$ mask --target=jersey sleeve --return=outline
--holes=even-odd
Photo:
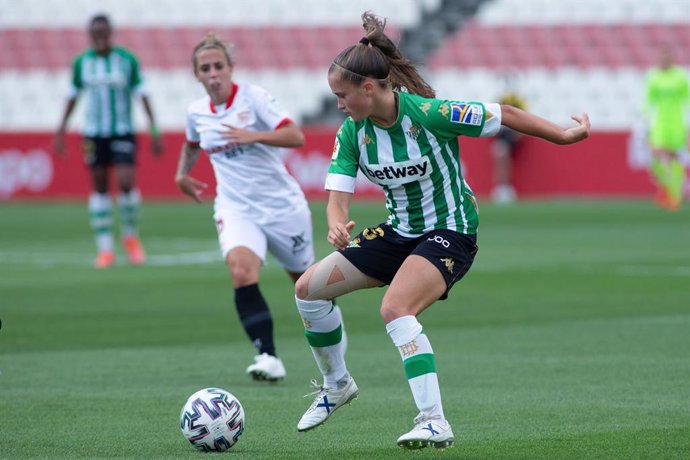
[[[186,120],[185,134],[187,143],[197,145],[200,143],[200,136],[197,130],[195,120],[192,111],[188,109],[187,113]]]
[[[135,94],[142,96],[146,95],[146,90],[139,63],[138,58],[132,53],[126,50],[125,55],[130,64],[129,86],[130,86]]]
[[[335,141],[331,160],[325,185],[325,190],[354,193],[356,179],[358,171],[358,161],[357,136],[354,123],[351,119],[347,119],[341,126],[337,133]]]
[[[265,124],[275,130],[279,128],[288,122],[292,121],[288,113],[282,107],[274,96],[264,89],[254,86],[253,88],[255,109],[258,117]]]
[[[431,106],[426,109],[429,116],[430,128],[435,132],[449,139],[462,135],[473,137],[485,137],[497,135],[501,126],[501,112],[500,105],[496,103],[471,102],[444,100],[437,99],[431,101]]]

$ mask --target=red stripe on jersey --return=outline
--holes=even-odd
[[[232,88],[231,93],[226,103],[225,109],[227,110],[232,104],[236,95],[238,89],[238,85],[234,83],[232,83]],[[215,109],[215,107],[213,103],[213,99],[210,102],[210,109],[213,114],[217,113]]]
[[[193,148],[196,148],[200,146],[200,142],[198,141],[193,141],[187,140],[187,145]]]
[[[292,120],[288,118],[285,118],[279,122],[275,128],[275,130],[279,129],[284,126],[290,123],[294,123],[293,122]]]

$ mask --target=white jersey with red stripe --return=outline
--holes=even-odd
[[[307,207],[307,202],[297,181],[288,173],[283,160],[284,149],[259,143],[240,145],[230,143],[220,134],[230,125],[237,128],[256,131],[268,131],[277,129],[291,121],[288,114],[279,105],[274,97],[265,90],[253,84],[233,84],[233,91],[225,106],[214,106],[208,95],[190,104],[187,115],[186,132],[187,142],[198,145],[209,157],[213,167],[217,184],[216,207],[250,219],[260,224]]]

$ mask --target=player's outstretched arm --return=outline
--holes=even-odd
[[[502,124],[521,133],[532,136],[541,138],[560,145],[566,145],[581,141],[589,136],[590,132],[590,123],[588,115],[584,113],[580,116],[572,116],[571,118],[577,122],[576,126],[565,129],[549,121],[538,116],[509,105],[501,105],[502,117]]]

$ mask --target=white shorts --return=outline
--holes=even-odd
[[[225,261],[229,251],[237,247],[246,247],[253,252],[265,263],[267,249],[288,272],[302,273],[315,262],[313,242],[313,234],[310,209],[306,208],[286,217],[263,224],[259,224],[250,219],[231,212],[216,209],[214,219],[218,233],[219,244]]]

